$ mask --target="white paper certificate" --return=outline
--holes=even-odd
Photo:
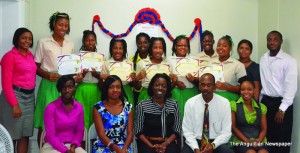
[[[58,74],[62,75],[75,74],[80,72],[81,70],[81,65],[80,56],[75,54],[68,54],[64,55],[61,55],[57,57],[58,67]]]
[[[133,71],[133,63],[131,62],[127,61],[125,62],[110,62],[109,65],[109,74],[112,75],[116,75],[123,81],[131,81],[131,79],[130,75]]]
[[[101,72],[103,70],[103,66],[104,60],[103,62],[104,56],[104,54],[99,53],[95,52],[81,51],[80,55],[81,57],[82,70],[83,69],[89,69],[89,71],[93,71],[92,70],[93,67],[97,72]]]
[[[200,60],[195,58],[184,58],[176,57],[176,63],[175,70],[175,74],[179,76],[185,76],[189,73],[191,73],[194,77],[198,77],[199,71],[199,66]]]
[[[145,68],[146,74],[145,82],[148,83],[150,83],[151,80],[155,74],[160,73],[166,73],[168,76],[170,73],[170,65],[168,64],[147,64]]]
[[[204,66],[200,67],[200,76],[201,76],[206,73],[210,73],[214,75],[216,81],[225,82],[224,79],[224,75],[223,66],[221,65],[212,65],[208,66]]]

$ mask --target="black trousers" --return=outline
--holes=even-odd
[[[275,123],[274,119],[276,114],[277,113],[282,100],[282,97],[271,97],[264,95],[261,101],[262,103],[266,105],[267,109],[267,138],[268,142],[270,142],[274,144],[279,143],[283,144],[284,143],[291,143],[291,139],[293,120],[293,105],[289,106],[285,113],[283,122],[284,123],[280,124]],[[289,153],[290,151],[290,145],[285,146],[281,146],[275,145],[277,146],[268,146],[270,151],[270,153]]]

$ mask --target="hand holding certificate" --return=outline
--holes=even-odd
[[[170,65],[168,64],[147,64],[145,68],[146,73],[146,77],[145,79],[146,83],[149,83],[153,76],[158,73],[166,73],[168,76],[170,73]]]
[[[81,57],[82,65],[82,69],[89,69],[89,71],[93,71],[92,70],[93,67],[97,72],[101,72],[103,69],[103,62],[104,54],[99,53],[95,52],[81,51],[80,55]]]
[[[224,79],[224,75],[223,66],[221,65],[211,65],[207,66],[204,66],[200,67],[200,76],[206,73],[210,73],[214,75],[215,79],[215,81],[225,82]]]
[[[67,55],[62,55],[57,57],[58,67],[58,74],[63,75],[71,74],[75,74],[81,72],[81,63],[80,56],[75,54],[65,54]]]
[[[195,58],[189,58],[179,57],[175,57],[176,59],[175,74],[178,76],[186,76],[189,72],[192,76],[197,77],[198,77],[199,67],[200,60]]]
[[[109,74],[112,75],[116,75],[123,81],[130,81],[133,79],[130,76],[130,75],[133,71],[133,63],[128,61],[124,62],[119,62],[113,61],[115,62],[110,62],[109,65]]]

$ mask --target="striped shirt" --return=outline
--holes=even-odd
[[[180,138],[181,128],[180,111],[179,113],[178,105],[176,101],[171,99],[166,99],[165,103],[163,107],[161,107],[158,103],[154,102],[152,98],[143,101],[138,104],[136,108],[136,112],[135,131],[136,136],[138,137],[142,134],[149,137],[168,137],[173,134]]]

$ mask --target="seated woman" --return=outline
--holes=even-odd
[[[138,138],[137,142],[138,152],[147,153],[176,153],[180,151],[180,147],[176,144],[175,139],[180,138],[181,126],[180,115],[178,105],[176,101],[170,99],[171,95],[171,82],[169,76],[165,74],[156,74],[151,80],[149,85],[148,92],[150,98],[139,103],[136,108],[135,133],[136,137]]]
[[[102,100],[94,105],[93,115],[94,117],[94,122],[98,136],[96,141],[93,144],[93,148],[92,153],[109,153],[111,152],[122,153],[132,152],[130,145],[133,139],[133,119],[132,106],[129,102],[125,101],[126,93],[125,95],[124,87],[121,80],[118,76],[114,75],[109,75],[105,80],[103,84],[102,93]]]
[[[58,80],[56,85],[57,89],[62,95],[56,100],[47,105],[44,114],[44,121],[46,134],[45,138],[45,142],[46,142],[42,148],[41,153],[51,153],[55,152],[68,153],[86,153],[86,151],[81,148],[81,143],[83,139],[84,133],[84,115],[83,106],[72,98],[75,90],[75,81],[71,75],[67,75],[65,76],[61,76]]]
[[[254,93],[255,87],[253,81],[246,80],[241,83],[241,97],[236,101],[231,101],[232,117],[232,131],[234,135],[233,140],[232,138],[233,144],[233,148],[236,153],[253,153],[257,152],[262,153],[268,153],[267,148],[261,144],[266,141],[267,126],[267,122],[266,117],[267,109],[265,105],[261,103],[257,103],[254,99]],[[241,142],[248,143],[253,146],[240,145]]]

